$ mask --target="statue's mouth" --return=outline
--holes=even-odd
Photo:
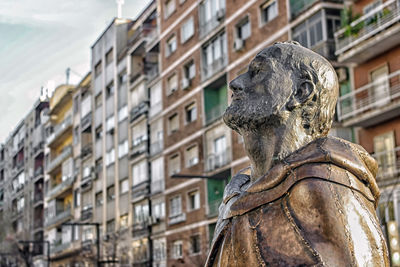
[[[237,101],[242,99],[242,98],[239,94],[235,93],[232,93],[231,98],[232,101]]]

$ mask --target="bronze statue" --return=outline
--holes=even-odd
[[[252,165],[235,175],[225,189],[223,202],[219,210],[219,217],[206,266],[389,266],[388,254],[386,245],[375,210],[379,197],[379,191],[375,179],[378,164],[361,146],[327,135],[331,126],[338,94],[338,82],[334,69],[326,59],[294,42],[278,43],[259,52],[250,64],[247,72],[232,81],[229,86],[233,92],[231,104],[223,115],[225,123],[243,136],[246,152]]]

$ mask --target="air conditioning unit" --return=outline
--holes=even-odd
[[[225,15],[225,11],[223,9],[219,9],[221,10],[218,10],[216,14],[217,20],[219,20],[219,21],[223,19]]]
[[[234,45],[234,49],[237,51],[239,51],[243,49],[244,45],[244,41],[242,39],[238,38],[236,40],[235,38]]]
[[[347,74],[346,68],[342,67],[343,68],[338,68],[336,72],[337,72],[338,80],[339,82],[343,82],[347,80],[348,79]]]
[[[183,78],[181,81],[181,86],[183,90],[187,89],[189,86],[189,80],[187,78]]]

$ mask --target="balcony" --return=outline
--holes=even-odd
[[[366,61],[396,46],[400,43],[400,23],[399,25],[400,13],[399,2],[396,0],[390,0],[382,4],[373,10],[354,21],[351,24],[335,33],[336,49],[335,53],[338,57],[338,61],[348,63],[348,62],[361,63]]]
[[[151,143],[150,148],[150,152],[151,156],[153,156],[159,153],[163,150],[163,140],[159,140],[153,143]]]
[[[60,253],[68,249],[71,245],[71,243],[69,242],[64,242],[64,243],[60,240],[58,240],[51,244],[50,248],[50,252],[51,254],[55,254]]]
[[[324,41],[312,47],[312,48],[310,49],[326,58],[331,59],[329,60],[334,60],[336,59],[335,52],[335,41],[333,40],[326,40],[328,41]]]
[[[47,172],[51,172],[69,157],[72,155],[72,146],[70,145],[64,148],[62,152],[53,159],[50,162],[46,169]]]
[[[92,145],[94,144],[90,143],[85,144],[83,147],[82,145],[81,152],[81,158],[84,158],[88,156],[92,153]]]
[[[162,179],[154,181],[151,182],[151,193],[154,194],[164,191],[165,185],[164,180]]]
[[[225,166],[229,163],[231,162],[231,157],[230,148],[227,148],[224,152],[217,154],[211,154],[207,156],[206,163],[206,171],[210,172]]]
[[[131,191],[132,191],[131,196],[132,203],[133,202],[137,201],[138,198],[144,197],[149,195],[150,189],[150,185],[148,180],[145,181],[137,184],[135,184],[133,185]]]
[[[377,160],[379,167],[378,172],[376,178],[379,186],[386,186],[399,183],[398,182],[400,171],[400,147],[397,147],[392,150],[389,150],[373,154],[371,155]]]
[[[219,58],[213,61],[212,64],[208,65],[205,65],[203,68],[203,80],[205,80],[211,77],[215,74],[222,70],[227,64],[227,55],[225,54]]]
[[[35,179],[38,178],[43,175],[43,166],[40,166],[36,168],[34,172],[34,175]]]
[[[90,174],[82,178],[81,181],[80,185],[82,192],[84,192],[91,189],[93,184],[93,177],[91,172]]]
[[[168,225],[172,225],[177,224],[181,222],[184,222],[186,219],[186,214],[184,213],[180,213],[182,214],[174,215],[169,217]]]
[[[129,47],[134,47],[133,50],[134,51],[138,48],[139,48],[141,44],[145,43],[149,43],[153,41],[153,40],[157,38],[157,27],[154,26],[149,24],[143,24],[138,27],[130,38],[128,42],[129,42]]]
[[[134,140],[132,145],[132,149],[130,154],[131,158],[132,158],[136,157],[142,154],[147,152],[148,146],[148,141],[147,143],[148,138],[147,135],[142,135]]]
[[[225,18],[225,9],[222,8],[218,10],[213,17],[206,21],[205,21],[204,17],[201,17],[200,22],[200,38],[202,38],[209,33],[218,26],[220,25]],[[221,1],[226,1],[224,0],[223,0]],[[221,4],[222,3],[218,4],[221,5]]]
[[[34,223],[34,229],[38,229],[43,228],[43,219],[41,218],[35,218]]]
[[[65,191],[71,187],[74,181],[74,177],[70,177],[65,180],[48,191],[46,195],[47,198],[52,198],[60,194]]]
[[[70,115],[68,115],[63,121],[54,127],[54,131],[51,135],[47,137],[46,141],[48,145],[51,145],[55,140],[59,140],[66,131],[67,129],[71,128],[72,124],[72,116]]]
[[[88,129],[91,125],[92,121],[92,114],[90,111],[85,117],[81,119],[81,130],[84,131]]]
[[[92,218],[93,214],[93,207],[91,206],[85,206],[87,207],[83,207],[81,211],[81,220],[84,221]]]
[[[61,210],[56,212],[56,216],[52,217],[50,216],[46,217],[45,222],[46,227],[52,226],[52,225],[61,223],[68,220],[72,215],[70,206],[68,206],[65,210]]]
[[[206,123],[207,125],[213,122],[222,116],[225,111],[225,110],[227,107],[228,106],[224,104],[220,104],[218,105],[217,105],[208,110],[207,111],[205,115],[206,115]]]
[[[215,199],[217,200],[213,200],[208,203],[208,217],[214,217],[218,216],[219,212],[219,207],[222,202],[222,199]]]
[[[345,127],[354,126],[368,127],[390,119],[398,115],[400,110],[400,70],[399,70],[355,90],[348,94],[341,96],[338,101],[337,112],[339,121],[342,121]]]
[[[319,0],[290,0],[290,5],[291,17],[292,19],[299,15],[301,13],[306,10],[313,4]]]
[[[131,109],[130,114],[130,120],[131,122],[138,118],[139,117],[143,114],[147,113],[148,109],[148,101],[144,101],[139,104]]]

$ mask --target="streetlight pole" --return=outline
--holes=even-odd
[[[96,228],[96,251],[97,249],[96,258],[96,266],[99,267],[100,267],[101,262],[100,261],[100,229],[99,231],[100,224],[98,223],[63,223],[62,226],[95,226]]]

